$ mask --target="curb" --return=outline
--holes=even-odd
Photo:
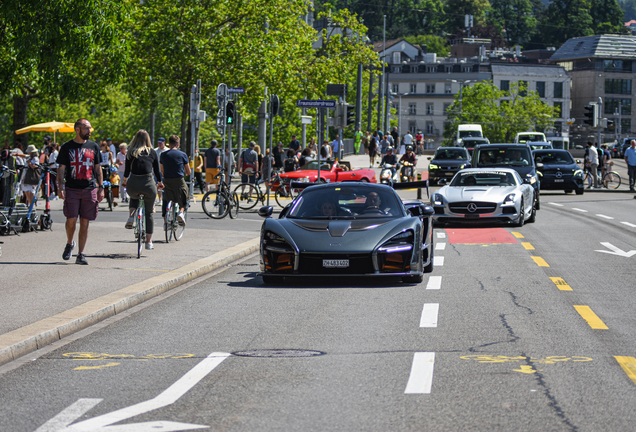
[[[254,252],[259,249],[259,239],[253,239],[166,273],[126,287],[50,317],[7,333],[0,336],[0,365],[13,361],[20,357],[30,353],[80,330],[88,327],[126,310],[143,302],[217,269]]]

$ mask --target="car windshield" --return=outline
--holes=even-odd
[[[477,166],[480,167],[505,166],[526,166],[531,164],[531,162],[529,151],[527,147],[516,147],[512,148],[495,148],[481,149],[477,159]]]
[[[518,184],[518,182],[514,174],[510,172],[496,171],[482,171],[478,172],[474,171],[470,172],[462,171],[456,175],[452,180],[450,186],[455,187],[484,186],[514,186]]]
[[[318,170],[318,161],[312,161],[308,163],[297,169],[300,170]],[[331,163],[323,161],[322,160],[321,169],[322,170],[331,170]]]
[[[568,151],[562,150],[564,151],[558,151],[534,152],[535,162],[539,163],[543,163],[544,165],[555,164],[571,164],[575,163],[573,158]]]
[[[523,134],[518,136],[518,142],[538,142],[543,141],[543,135],[531,134]]]
[[[377,217],[388,218],[403,217],[405,213],[400,200],[393,190],[384,188],[364,187],[357,186],[353,182],[351,186],[334,185],[333,187],[307,188],[294,202],[286,217],[292,219],[325,219],[329,220],[371,218]]]
[[[468,160],[468,155],[466,149],[450,149],[438,148],[435,154],[434,159],[441,160]]]

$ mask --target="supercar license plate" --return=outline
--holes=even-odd
[[[323,259],[323,267],[328,268],[348,268],[349,266],[349,260],[347,259]]]

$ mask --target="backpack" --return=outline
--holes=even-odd
[[[242,160],[242,170],[244,173],[247,169],[251,169],[254,173],[256,169],[255,161],[251,162],[246,161],[246,160],[245,156],[252,150],[246,149],[248,150],[244,150],[241,156]]]
[[[292,157],[293,158],[289,158],[285,159],[284,164],[284,171],[287,172],[295,171],[296,169],[296,164],[294,158]]]

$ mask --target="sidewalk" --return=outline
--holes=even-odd
[[[127,210],[127,204],[117,206],[113,214],[121,215],[116,222],[102,214],[91,225],[85,253],[89,262],[88,266],[75,265],[76,246],[70,261],[63,261],[61,256],[66,242],[61,200],[51,202],[54,223],[52,231],[40,231],[0,237],[2,275],[0,281],[0,365],[6,363],[107,318],[191,280],[217,269],[258,250],[259,223],[242,230],[240,225],[228,235],[228,229],[203,229],[187,228],[181,241],[155,244],[155,250],[144,250],[141,259],[137,259],[132,231],[123,228]],[[155,218],[155,240],[163,239],[160,216]],[[198,205],[188,216],[208,219]],[[255,223],[248,221],[236,221],[237,224]]]

